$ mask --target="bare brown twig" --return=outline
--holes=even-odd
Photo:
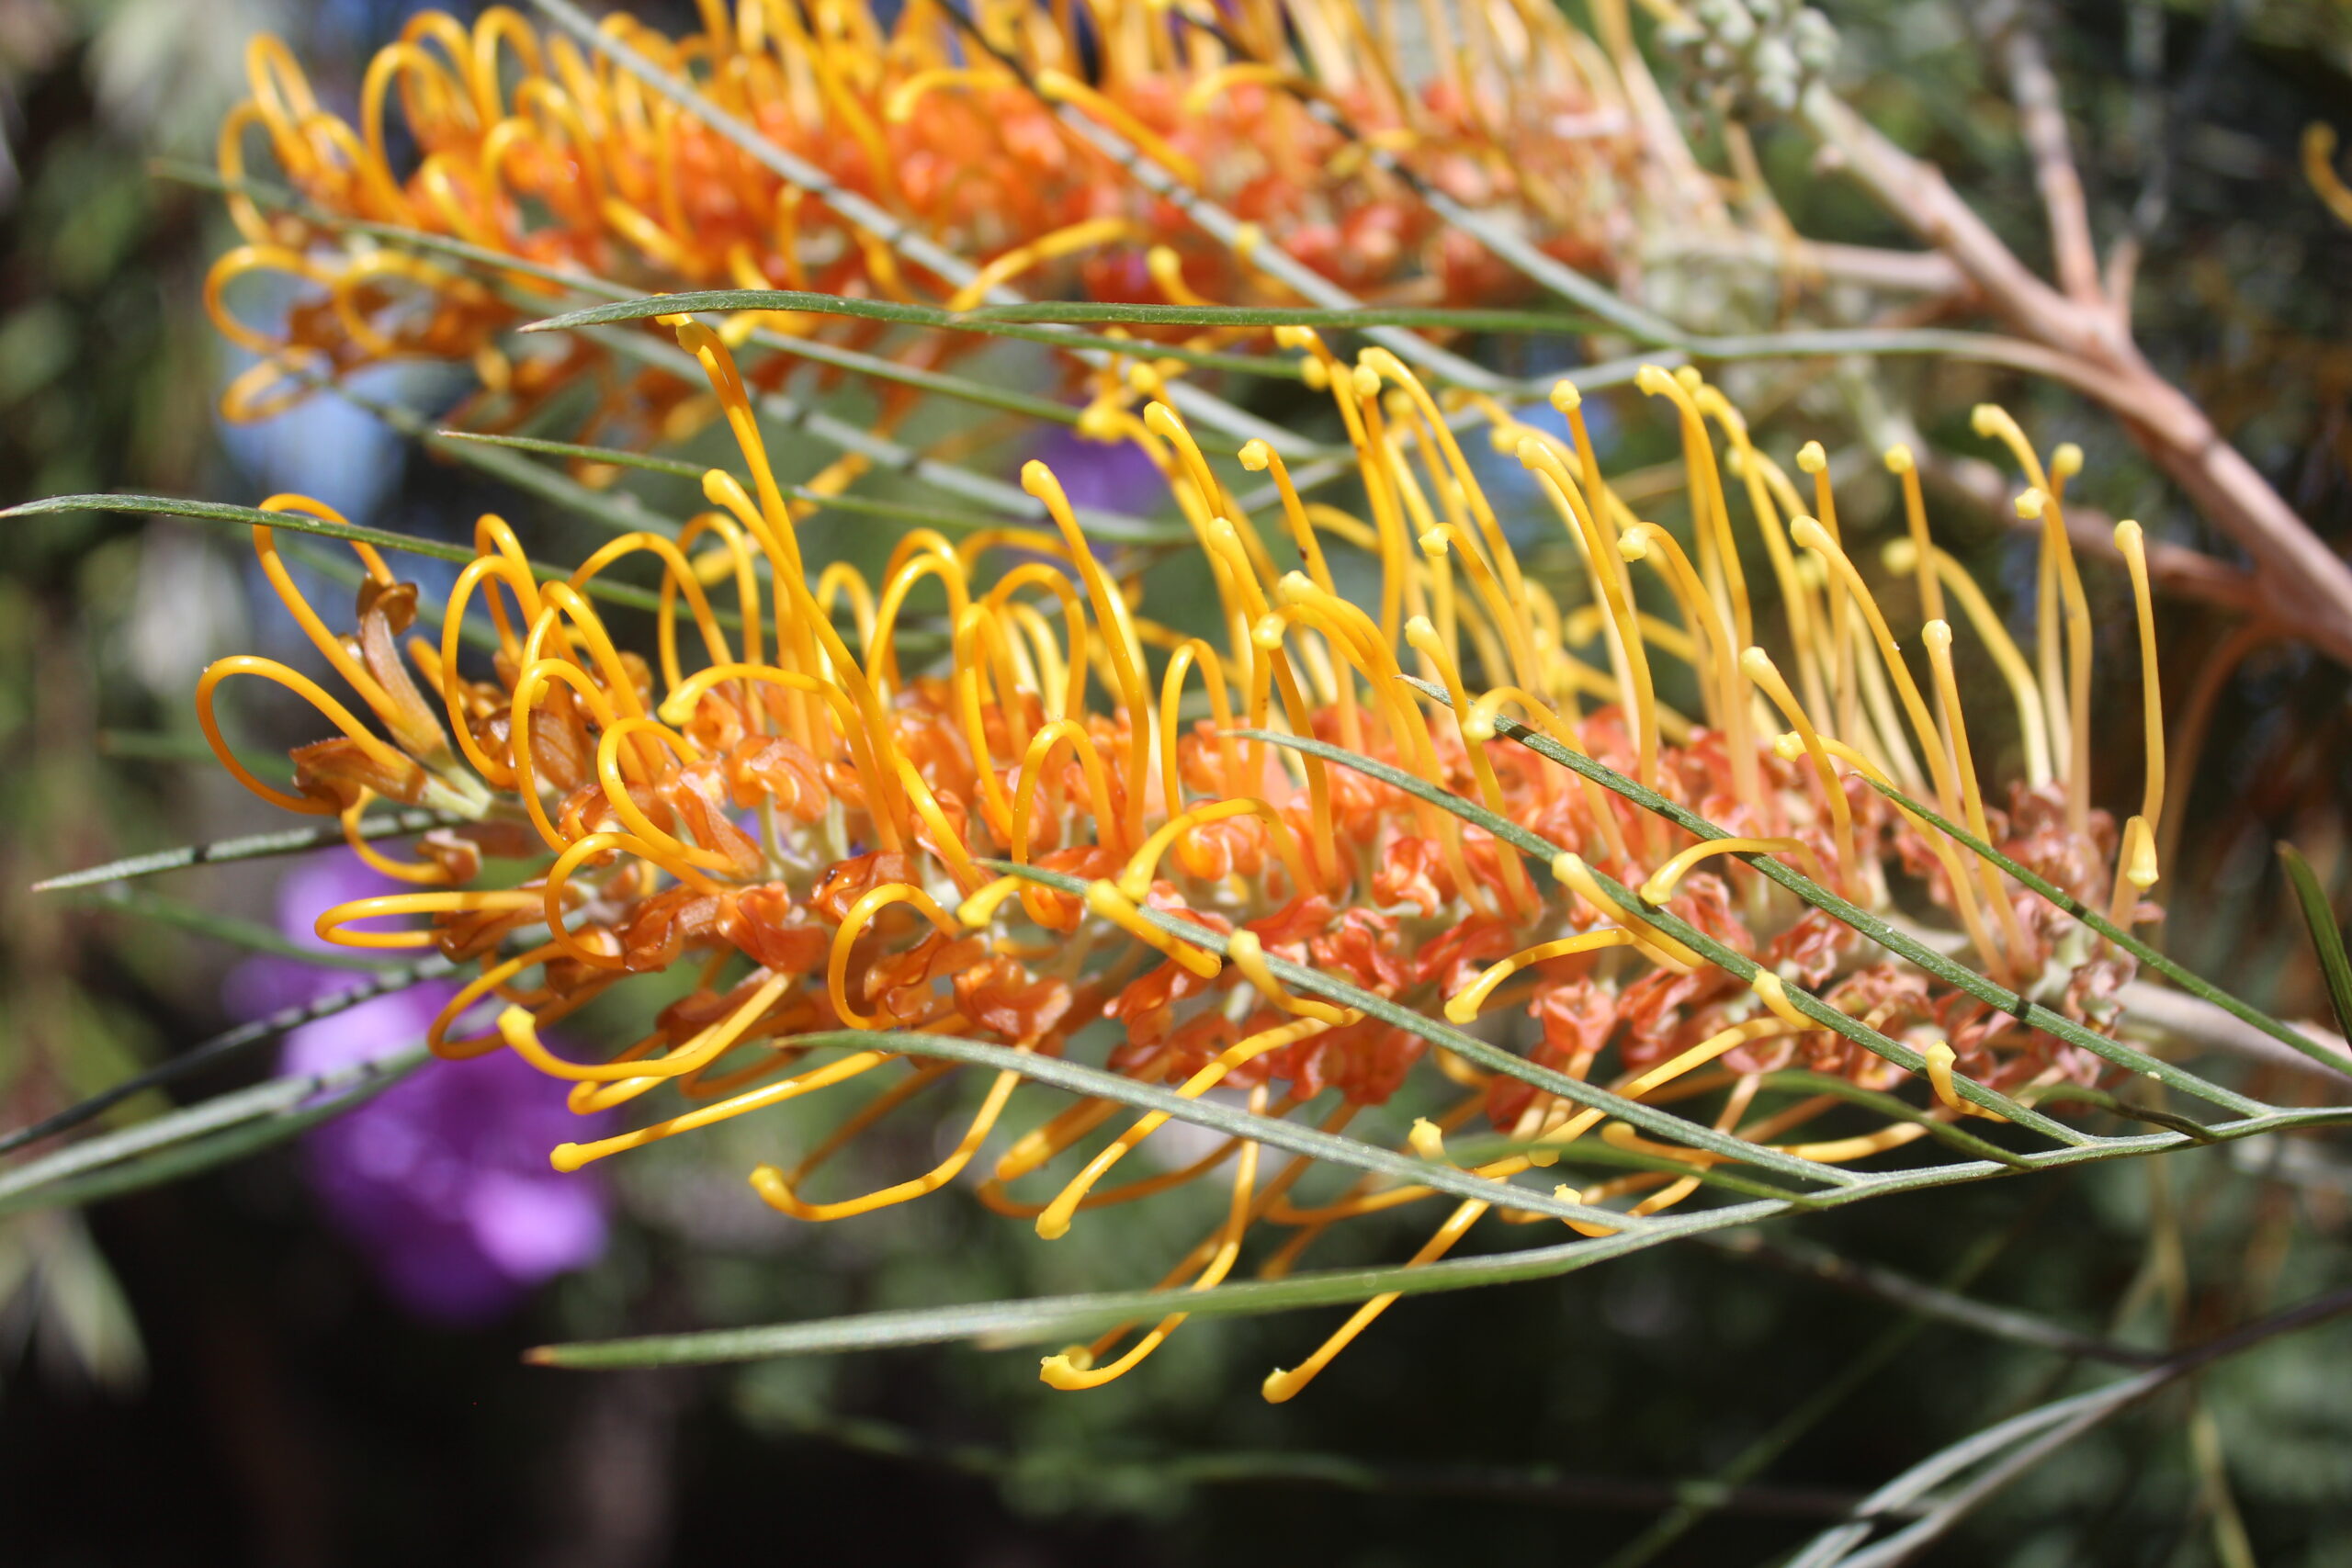
[[[2352,665],[2352,570],[2311,531],[2245,457],[2222,437],[2197,404],[2151,367],[2095,280],[2088,298],[2054,288],[2027,267],[1953,188],[1937,167],[1903,151],[1822,85],[1807,91],[1800,110],[1814,133],[1879,204],[1951,260],[1992,310],[2018,334],[2077,361],[2085,373],[2065,378],[2107,405],[2146,454],[2254,563],[2252,596],[2234,591],[2218,561],[2175,580],[2209,598],[2256,599],[2276,622],[2339,660]],[[2069,224],[2064,195],[2053,209],[2053,226],[2063,233]]]

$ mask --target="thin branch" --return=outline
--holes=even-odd
[[[2002,0],[1981,13],[1984,28],[1996,37],[2049,223],[2055,267],[2062,288],[2077,303],[2103,310],[2106,306],[2083,186],[2072,152],[2058,85],[2036,33],[2016,0]]]
[[[2211,521],[2253,558],[2265,593],[2282,619],[2292,615],[2301,634],[2336,660],[2352,665],[2352,569],[2311,531],[2245,457],[2226,441],[2195,403],[2154,371],[2111,313],[2054,290],[2024,265],[1934,166],[1904,152],[1823,85],[1804,97],[1800,113],[1826,149],[1884,209],[1949,256],[1972,279],[1993,310],[2022,336],[2085,359],[2110,377],[2113,391],[2098,394],[2146,453]]]

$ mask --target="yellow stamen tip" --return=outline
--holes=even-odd
[[[1238,459],[1244,468],[1252,472],[1263,471],[1268,468],[1271,460],[1271,449],[1262,439],[1254,439],[1244,445],[1238,454]]]
[[[1825,471],[1827,466],[1826,451],[1818,441],[1808,441],[1798,451],[1795,461],[1798,468],[1806,474],[1816,474]]]
[[[1907,445],[1896,444],[1886,450],[1883,459],[1886,468],[1892,473],[1899,475],[1912,472],[1916,466],[1914,455]]]
[[[1910,573],[1917,566],[1918,557],[1917,548],[1914,541],[1906,537],[1891,541],[1882,552],[1882,561],[1889,571],[1900,575]]]
[[[1261,1395],[1268,1403],[1276,1404],[1285,1403],[1304,1386],[1304,1380],[1292,1371],[1278,1369],[1267,1376],[1261,1385]]]
[[[1939,619],[1928,621],[1922,630],[1923,638],[1931,649],[1939,652],[1949,650],[1952,643],[1952,634],[1948,623]]]
[[[2113,536],[2119,549],[2128,554],[2143,547],[2143,530],[2136,521],[2127,519],[2120,522],[2115,526]]]
[[[2156,845],[2145,816],[2134,815],[2127,823],[2124,836],[2126,865],[2125,879],[2143,894],[2160,880]]]
[[[1665,392],[1674,384],[1667,371],[1655,365],[1644,365],[1637,370],[1635,380],[1637,388],[1645,394],[1657,395]]]
[[[1417,1156],[1423,1159],[1434,1162],[1443,1160],[1445,1152],[1443,1134],[1434,1122],[1426,1118],[1417,1118],[1410,1128],[1408,1140]]]
[[[1581,406],[1581,393],[1573,381],[1564,378],[1555,383],[1550,395],[1550,401],[1556,410],[1564,413]]]
[[[1368,399],[1375,397],[1380,390],[1380,378],[1377,372],[1368,366],[1358,365],[1351,373],[1351,385],[1359,398]]]
[[[1645,559],[1649,552],[1649,547],[1645,535],[1638,531],[1631,531],[1621,536],[1618,542],[1619,554],[1628,562],[1638,562]]]
[[[1584,1200],[1580,1190],[1567,1184],[1557,1184],[1553,1190],[1553,1195],[1556,1201],[1570,1203],[1582,1203]]]
[[[1774,738],[1772,746],[1775,755],[1784,761],[1793,761],[1806,754],[1806,750],[1801,735],[1795,731],[1786,731]]]
[[[2004,413],[1996,404],[1981,403],[1973,406],[1971,412],[1971,425],[1974,434],[1981,437],[1991,437],[1998,428]]]
[[[1673,373],[1675,380],[1687,391],[1696,392],[1704,383],[1703,377],[1697,367],[1686,365],[1676,369]]]
[[[1564,851],[1554,858],[1551,863],[1552,874],[1556,880],[1566,882],[1580,874],[1586,867],[1582,858],[1572,852]]]
[[[569,1174],[577,1171],[590,1161],[582,1147],[578,1143],[567,1142],[557,1145],[549,1153],[549,1166],[557,1171]]]
[[[1419,536],[1418,543],[1424,554],[1432,559],[1442,558],[1447,552],[1447,542],[1443,528],[1431,528]]]
[[[1792,540],[1801,547],[1826,554],[1833,547],[1833,541],[1820,523],[1811,517],[1798,517],[1792,521],[1790,531]]]
[[[2050,462],[2050,472],[2056,478],[2070,478],[2082,471],[2086,457],[2078,445],[2070,442],[2062,444],[2053,450]]]
[[[2039,489],[2028,489],[2017,497],[2014,504],[2016,512],[2020,518],[2028,520],[2038,520],[2042,516],[2048,497]]]

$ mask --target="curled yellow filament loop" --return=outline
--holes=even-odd
[[[1301,897],[1315,887],[1294,834],[1277,811],[1265,802],[1250,796],[1205,804],[1176,814],[1138,848],[1116,881],[1122,896],[1136,903],[1148,897],[1159,859],[1193,829],[1241,816],[1253,816],[1265,825],[1276,855],[1291,877],[1290,897]]]
[[[1027,863],[1033,836],[1032,820],[1045,771],[1056,750],[1067,745],[1079,759],[1098,827],[1116,830],[1121,819],[1113,807],[1107,772],[1091,738],[1077,720],[1060,719],[1041,727],[1024,752],[1012,808],[1010,851],[1015,863]],[[1115,850],[1123,846],[1114,837],[1107,846]]]
[[[799,1198],[794,1190],[795,1181],[805,1178],[806,1168],[789,1177],[774,1166],[763,1163],[753,1169],[749,1180],[763,1201],[771,1207],[800,1220],[823,1223],[852,1217],[928,1195],[960,1174],[994,1127],[1022,1075],[1007,1069],[996,1075],[978,1111],[949,1155],[922,1175],[853,1199],[832,1202],[809,1203]],[[1032,1047],[1025,1043],[1017,1048],[1026,1053]]]
[[[314,816],[334,816],[339,808],[332,799],[291,795],[269,785],[253,774],[231,749],[221,732],[214,709],[214,694],[221,682],[234,675],[251,675],[272,681],[308,701],[393,779],[420,772],[419,765],[367,730],[344,705],[308,677],[275,660],[250,655],[232,655],[211,663],[201,675],[194,695],[198,722],[207,743],[226,770],[251,792],[281,809]]]
[[[1853,833],[1851,808],[1817,731],[1765,650],[1753,646],[1741,654],[1741,665],[1747,677],[1774,704],[1794,728],[1815,770],[1832,818],[1839,883],[1850,892],[1860,871]]]
[[[313,924],[320,939],[339,946],[376,949],[412,949],[431,946],[435,939],[432,931],[364,931],[345,930],[352,921],[412,914],[439,914],[533,909],[539,907],[542,899],[537,891],[470,890],[447,889],[423,893],[383,895],[346,901],[323,911]]]
[[[715,686],[736,680],[762,683],[820,696],[831,706],[846,739],[854,767],[865,785],[868,804],[878,805],[892,798],[888,787],[896,781],[885,776],[851,697],[833,682],[805,674],[767,666],[738,663],[720,665],[701,671],[671,691],[659,708],[660,716],[673,726],[688,723],[701,699]],[[887,809],[876,809],[870,814],[882,849],[893,852],[902,852],[905,842],[894,816]]]
[[[1125,706],[1130,750],[1129,778],[1137,782],[1127,792],[1123,843],[1135,844],[1143,839],[1144,792],[1140,782],[1148,777],[1153,728],[1150,703],[1141,651],[1125,603],[1092,552],[1077,523],[1060,484],[1046,466],[1033,459],[1022,468],[1023,490],[1041,502],[1057,527],[1086,590],[1111,667],[1117,695]]]
[[[1194,1291],[1213,1288],[1226,1278],[1238,1256],[1241,1242],[1257,1206],[1254,1201],[1260,1147],[1255,1142],[1232,1140],[1238,1143],[1240,1155],[1227,1217],[1207,1245],[1211,1250],[1192,1287]],[[1122,1357],[1106,1366],[1094,1367],[1095,1348],[1043,1358],[1040,1370],[1040,1380],[1057,1390],[1071,1391],[1098,1387],[1117,1379],[1141,1362],[1186,1320],[1186,1313],[1169,1314]],[[1262,1084],[1252,1091],[1249,1107],[1253,1114],[1263,1113],[1267,1090]],[[1193,1258],[1187,1258],[1162,1283],[1170,1284],[1193,1265],[1201,1249],[1195,1248]]]
[[[1816,853],[1802,840],[1790,838],[1747,838],[1735,837],[1706,840],[1682,850],[1657,867],[1637,889],[1639,897],[1653,907],[1667,904],[1682,877],[1702,861],[1717,854],[1740,853],[1795,854],[1804,863],[1807,873],[1817,882],[1826,883],[1828,879]]]
[[[887,883],[871,889],[850,906],[830,945],[827,973],[828,992],[837,1015],[853,1029],[870,1030],[878,1026],[878,1017],[860,1014],[848,1002],[847,968],[852,948],[879,910],[897,903],[911,904],[942,933],[951,939],[961,934],[961,928],[922,888],[908,883]]]
[[[1083,897],[1089,911],[1108,920],[1202,979],[1214,978],[1221,970],[1221,962],[1218,956],[1159,927],[1143,917],[1136,902],[1128,899],[1113,882],[1102,879],[1090,884]]]
[[[1637,940],[1631,931],[1614,927],[1532,945],[1487,968],[1468,986],[1444,1002],[1445,1017],[1456,1025],[1467,1025],[1476,1020],[1492,993],[1513,976],[1529,967],[1565,957],[1636,944]]]
[[[675,754],[681,762],[694,762],[699,751],[685,737],[650,717],[618,718],[605,728],[598,741],[596,766],[607,806],[629,831],[657,852],[707,870],[741,872],[746,869],[733,856],[721,850],[693,844],[662,829],[639,807],[621,771],[621,746],[633,736],[645,736]]]
[[[1228,936],[1226,955],[1246,981],[1270,1003],[1295,1016],[1313,1019],[1335,1027],[1356,1022],[1363,1017],[1356,1010],[1298,996],[1289,990],[1272,972],[1258,933],[1243,928]]]
[[[1134,1147],[1171,1119],[1168,1111],[1150,1111],[1138,1118],[1117,1140],[1092,1157],[1036,1218],[1035,1229],[1041,1238],[1052,1240],[1066,1235],[1079,1205],[1089,1190]],[[1326,1032],[1331,1025],[1321,1019],[1306,1017],[1247,1036],[1193,1074],[1175,1091],[1181,1098],[1197,1099],[1241,1066],[1260,1056]]]
[[[559,1171],[574,1171],[595,1160],[724,1122],[751,1111],[766,1109],[853,1078],[876,1066],[899,1058],[894,1052],[869,1051],[854,1054],[815,1069],[634,1131],[587,1144],[563,1143],[550,1151],[550,1165]]]
[[[1567,851],[1555,857],[1551,868],[1554,877],[1583,898],[1600,917],[1620,921],[1638,944],[1666,964],[1690,973],[1709,966],[1707,961],[1700,954],[1657,927],[1654,923],[1605,893],[1582,858]]]

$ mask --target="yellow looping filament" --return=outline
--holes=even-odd
[[[876,1016],[862,1014],[850,1005],[847,989],[847,965],[853,947],[876,914],[885,908],[899,903],[911,904],[931,921],[937,931],[951,939],[961,934],[961,929],[922,888],[905,883],[887,883],[869,890],[850,906],[830,945],[827,972],[828,993],[836,1014],[853,1029],[871,1030],[880,1023]]]
[[[1827,875],[1812,848],[1799,840],[1784,838],[1727,838],[1706,840],[1682,850],[1657,867],[1637,890],[1639,897],[1653,907],[1667,904],[1682,877],[1702,861],[1715,855],[1728,853],[1795,854],[1804,862],[1807,870],[1815,882],[1827,882]]]
[[[1089,884],[1084,897],[1087,909],[1157,950],[1200,978],[1214,978],[1221,971],[1221,962],[1216,954],[1176,937],[1145,919],[1134,901],[1127,899],[1114,884],[1103,879]]]
[[[1611,928],[1536,944],[1494,964],[1444,1003],[1445,1017],[1457,1025],[1467,1025],[1476,1020],[1491,994],[1513,976],[1529,967],[1560,958],[1637,943],[1634,934],[1623,928]]]
[[[1600,917],[1622,921],[1635,942],[1655,958],[1688,973],[1707,967],[1709,961],[1603,891],[1591,870],[1580,857],[1566,851],[1554,858],[1551,867],[1554,877],[1580,896]]]
[[[1227,939],[1226,956],[1245,979],[1269,1002],[1289,1013],[1335,1026],[1355,1022],[1363,1016],[1355,1010],[1293,994],[1272,973],[1259,936],[1246,928],[1233,932]]]
[[[1168,1111],[1150,1111],[1142,1116],[1114,1142],[1091,1158],[1039,1215],[1035,1224],[1039,1236],[1052,1241],[1067,1234],[1075,1213],[1089,1190],[1136,1146],[1171,1119]],[[1181,1098],[1197,1099],[1236,1069],[1257,1057],[1321,1033],[1331,1026],[1320,1019],[1302,1018],[1245,1037],[1193,1075],[1175,1091]]]

